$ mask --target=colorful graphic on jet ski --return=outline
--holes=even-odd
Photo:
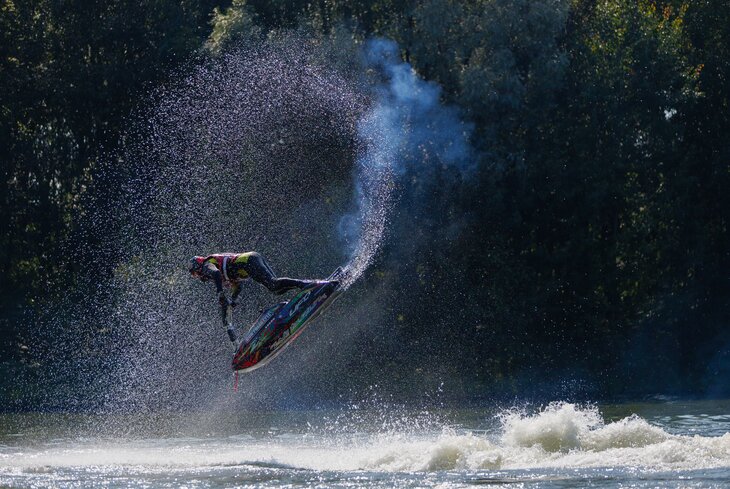
[[[346,275],[346,270],[338,268],[327,280],[301,290],[291,300],[277,304],[263,311],[261,315],[243,338],[233,358],[232,367],[234,371],[251,371],[264,365],[270,361],[297,337],[301,334],[305,327],[323,312],[339,295],[342,291],[341,284]]]

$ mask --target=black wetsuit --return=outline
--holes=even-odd
[[[285,277],[277,277],[271,267],[259,253],[255,252],[231,253],[214,254],[206,257],[203,263],[201,274],[204,280],[211,279],[215,282],[217,291],[220,295],[224,286],[232,287],[232,305],[225,300],[221,301],[223,321],[229,327],[230,306],[235,305],[235,300],[241,292],[241,282],[249,278],[264,285],[267,289],[276,294],[281,294],[291,289],[303,288],[313,282],[309,280],[302,280]]]

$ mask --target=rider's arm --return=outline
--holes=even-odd
[[[219,294],[223,291],[223,279],[222,274],[215,264],[211,262],[205,262],[202,268],[202,272],[204,276],[208,277],[213,279],[216,286],[216,289]]]
[[[227,333],[230,340],[236,345],[237,336],[232,321],[232,310],[237,304],[236,300],[241,291],[241,286],[240,282],[232,282],[232,297],[231,301],[227,303],[227,307],[225,307],[224,318],[224,323],[226,323],[227,329]]]
[[[230,327],[232,324],[232,307],[230,301],[229,302],[226,297],[225,300],[221,300],[221,316],[223,323],[226,327]]]
[[[223,288],[223,281],[222,274],[216,265],[211,262],[205,262],[202,268],[202,272],[205,277],[210,278],[215,282],[218,299],[221,306],[221,317],[225,326],[229,326],[231,322],[231,307],[229,299],[225,295]]]
[[[240,282],[234,282],[232,286],[232,294],[231,296],[233,306],[237,305],[237,299],[241,292],[242,287]]]

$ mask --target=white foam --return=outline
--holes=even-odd
[[[534,415],[512,410],[501,415],[502,430],[495,437],[471,434],[457,434],[447,430],[424,440],[404,439],[372,446],[372,455],[364,461],[363,468],[386,470],[408,470],[435,471],[439,470],[520,469],[555,467],[640,467],[651,470],[671,470],[725,467],[730,466],[730,432],[720,437],[685,436],[673,435],[635,415],[610,423],[605,423],[596,407],[581,407],[568,403],[553,403]]]
[[[651,425],[645,420],[636,415],[632,415],[619,421],[604,426],[602,425],[597,429],[584,433],[580,442],[581,448],[589,450],[600,451],[615,448],[642,447],[660,443],[669,440],[673,437],[660,428]]]
[[[636,467],[646,470],[674,470],[730,467],[730,433],[717,437],[673,435],[635,415],[610,423],[604,423],[597,410],[559,402],[533,414],[509,412],[501,416],[502,428],[496,435],[490,436],[445,428],[440,431],[400,432],[346,434],[346,430],[323,436],[293,434],[265,439],[235,437],[209,440],[150,440],[142,442],[99,443],[49,445],[40,449],[9,449],[0,454],[0,473],[42,471],[55,467],[110,467],[125,466],[146,471],[180,470],[185,471],[206,467],[260,464],[322,470],[403,472],[408,471],[437,472],[444,471],[551,468],[611,467],[629,468]]]
[[[575,405],[554,403],[536,416],[527,416],[519,412],[508,412],[503,415],[504,432],[502,438],[505,446],[522,447],[529,447],[537,445],[550,452],[577,448],[581,446],[581,440],[589,431],[602,423],[600,415],[596,409],[578,409]]]

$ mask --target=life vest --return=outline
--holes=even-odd
[[[236,281],[247,279],[249,275],[245,269],[245,265],[252,253],[243,253],[239,254],[229,253],[223,253],[221,254],[212,254],[205,258],[204,262],[213,262],[221,272],[224,282],[229,283]]]

